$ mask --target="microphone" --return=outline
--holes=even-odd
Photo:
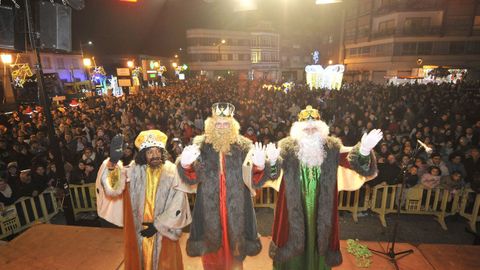
[[[431,154],[433,151],[433,149],[429,147],[424,143],[421,141],[417,139],[417,141],[424,149],[427,154]]]

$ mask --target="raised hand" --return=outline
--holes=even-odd
[[[267,158],[270,162],[271,165],[275,165],[278,158],[280,153],[280,149],[276,147],[274,143],[269,143],[266,148],[266,154]]]
[[[379,129],[374,129],[368,133],[364,133],[361,140],[360,151],[361,155],[367,156],[369,155],[371,151],[383,137],[383,132]]]
[[[265,166],[265,146],[262,146],[262,144],[258,142],[257,141],[254,145],[252,160],[253,164],[260,169],[262,169],[263,170]]]
[[[109,161],[113,164],[115,164],[122,158],[123,154],[123,139],[124,139],[122,134],[118,134],[114,136],[110,144],[110,159]]]
[[[198,146],[193,144],[185,147],[181,155],[181,160],[180,158],[181,165],[183,168],[187,168],[188,167],[199,157],[200,153]]]

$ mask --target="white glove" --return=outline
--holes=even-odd
[[[253,164],[260,169],[263,170],[265,166],[265,148],[261,143],[257,142],[254,145],[254,147],[252,159]]]
[[[369,155],[371,151],[383,137],[383,132],[379,129],[374,129],[368,133],[364,133],[361,140],[360,151],[360,152],[363,156],[367,156]]]
[[[269,143],[266,148],[266,155],[269,161],[271,166],[275,165],[280,153],[280,149],[276,147],[274,143]]]
[[[182,152],[181,157],[181,161],[180,159],[181,165],[184,169],[185,168],[189,167],[199,156],[200,155],[200,151],[197,145],[188,145],[190,146],[186,146]]]

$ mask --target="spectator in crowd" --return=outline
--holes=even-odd
[[[415,165],[418,169],[417,170],[418,177],[421,178],[428,170],[428,166],[425,162],[421,157],[417,157],[415,160]]]
[[[410,188],[415,186],[419,183],[418,168],[416,165],[414,165],[409,168],[407,173],[406,174],[406,178],[405,182],[406,182],[405,186],[406,188]]]
[[[440,181],[441,175],[440,177],[441,172],[439,167],[434,166],[430,166],[430,167],[427,173],[424,174],[421,179],[421,184],[427,189],[433,189],[437,187],[440,183]]]
[[[34,182],[36,186],[41,188],[40,192],[41,192],[50,184],[49,182],[49,178],[47,174],[46,166],[42,163],[38,163],[33,165],[32,170],[32,182]]]
[[[472,183],[474,179],[474,176],[480,174],[480,152],[478,148],[472,148],[469,156],[465,161],[465,167],[466,175],[465,179],[467,183]]]
[[[20,173],[19,178],[19,182],[16,184],[14,188],[18,198],[23,197],[34,197],[39,195],[44,188],[39,182],[33,182],[32,180],[31,171],[32,170],[28,169],[26,170],[22,170]]]
[[[102,160],[98,158],[97,154],[95,153],[91,147],[88,146],[83,149],[83,154],[82,154],[80,159],[85,163],[88,162],[92,163],[95,167],[97,169],[98,169],[102,161]]]
[[[15,202],[16,196],[13,189],[12,188],[8,183],[6,177],[6,173],[1,171],[0,176],[0,209],[2,205],[5,206],[11,205]]]
[[[86,183],[95,183],[95,182],[97,175],[97,171],[94,163],[92,163],[94,162],[89,160],[85,162],[84,167],[84,178],[83,182]]]
[[[86,175],[85,174],[85,162],[82,160],[80,160],[77,165],[78,166],[74,168],[71,173],[71,178],[70,182],[74,184],[84,184],[85,182]]]
[[[448,166],[449,173],[453,173],[455,171],[459,172],[462,174],[462,178],[464,178],[466,175],[466,170],[464,165],[462,162],[462,158],[463,158],[461,154],[457,152],[455,152],[450,155],[449,161],[447,164],[447,168]]]
[[[465,186],[465,183],[463,179],[462,173],[458,171],[454,171],[448,176],[442,176],[440,181],[441,186],[454,193],[461,189]]]
[[[17,162],[9,162],[7,166],[7,173],[6,178],[7,182],[11,184],[13,183],[17,183],[17,182],[19,179],[18,165]]]
[[[432,166],[439,168],[442,176],[449,175],[449,171],[448,168],[445,163],[441,158],[440,154],[438,153],[434,153],[430,156],[432,157],[427,161],[427,165],[431,167]]]
[[[257,142],[257,137],[253,128],[254,127],[248,127],[247,130],[246,134],[244,134],[245,137],[249,139],[253,142]]]
[[[398,165],[396,161],[395,155],[391,154],[387,155],[387,159],[386,163],[380,164],[378,164],[378,174],[377,178],[379,178],[380,183],[381,183],[385,182],[386,184],[391,185],[397,184],[401,182],[401,169]]]

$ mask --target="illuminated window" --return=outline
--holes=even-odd
[[[258,52],[252,52],[251,55],[251,59],[252,63],[258,63],[260,61]]]
[[[474,21],[473,30],[478,30],[476,31],[480,30],[480,16],[475,16]]]

